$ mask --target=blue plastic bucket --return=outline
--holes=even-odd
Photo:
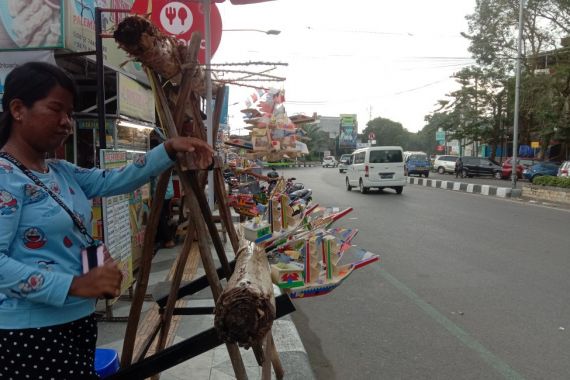
[[[113,349],[101,348],[96,348],[95,357],[95,370],[98,375],[102,378],[107,377],[115,373],[119,370],[119,361],[117,352]]]

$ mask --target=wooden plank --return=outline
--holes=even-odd
[[[152,308],[147,312],[141,324],[141,328],[137,332],[137,341],[134,348],[135,357],[141,357],[140,352],[145,348],[143,343],[147,340],[147,338],[155,332],[155,328],[162,323],[162,317],[159,312],[160,308],[156,303]],[[197,244],[193,244],[187,261],[184,270],[182,277],[183,281],[189,281],[195,278],[200,258]],[[170,328],[166,342],[166,346],[171,346],[180,321],[181,316],[173,315],[170,324]],[[174,277],[180,255],[176,258],[167,276],[166,281],[171,281]],[[144,356],[145,357],[156,353],[156,342],[154,342]],[[178,300],[175,307],[183,307],[187,306],[187,300]]]

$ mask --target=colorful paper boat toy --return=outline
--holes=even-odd
[[[379,256],[364,249],[352,246],[350,242],[357,232],[356,230],[336,228],[327,231],[318,230],[304,239],[291,240],[275,251],[271,258],[271,273],[273,282],[282,289],[286,289],[291,298],[300,298],[318,296],[327,294],[337,287],[356,270],[379,260]]]

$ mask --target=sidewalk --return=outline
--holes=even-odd
[[[285,379],[314,379],[306,351],[295,326],[288,315],[273,322],[273,333],[275,344],[285,371]],[[222,380],[235,378],[225,344],[171,368],[161,374],[160,378],[164,380],[201,379]],[[215,320],[213,315],[180,316],[178,324],[173,328],[174,339],[173,343],[177,343],[213,326]],[[170,249],[162,249],[154,256],[149,282],[148,294],[152,293],[154,287],[161,282],[165,281],[182,245]],[[112,322],[100,321],[97,348],[112,348],[121,354],[127,322]],[[240,349],[249,379],[261,379],[261,371],[251,350]],[[212,307],[214,303],[210,289],[208,288],[198,293],[183,299],[183,303],[201,307]],[[113,317],[127,317],[130,309],[130,302],[124,301],[119,301],[112,307]],[[154,305],[155,301],[145,301],[143,308],[138,331],[142,329],[145,316]],[[203,275],[204,271],[200,261],[195,278]],[[234,258],[230,247],[227,243],[228,259]],[[105,308],[104,302],[100,302],[97,309],[102,312]],[[212,247],[213,255],[217,264],[215,252]]]

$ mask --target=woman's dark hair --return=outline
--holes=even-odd
[[[2,106],[3,112],[0,118],[0,148],[6,143],[10,135],[13,121],[9,106],[11,101],[15,99],[20,99],[26,107],[30,108],[37,101],[46,97],[52,89],[58,85],[72,93],[74,99],[76,98],[77,92],[74,82],[64,71],[57,66],[43,62],[29,62],[15,68],[7,75],[4,85],[4,92],[2,100]]]

